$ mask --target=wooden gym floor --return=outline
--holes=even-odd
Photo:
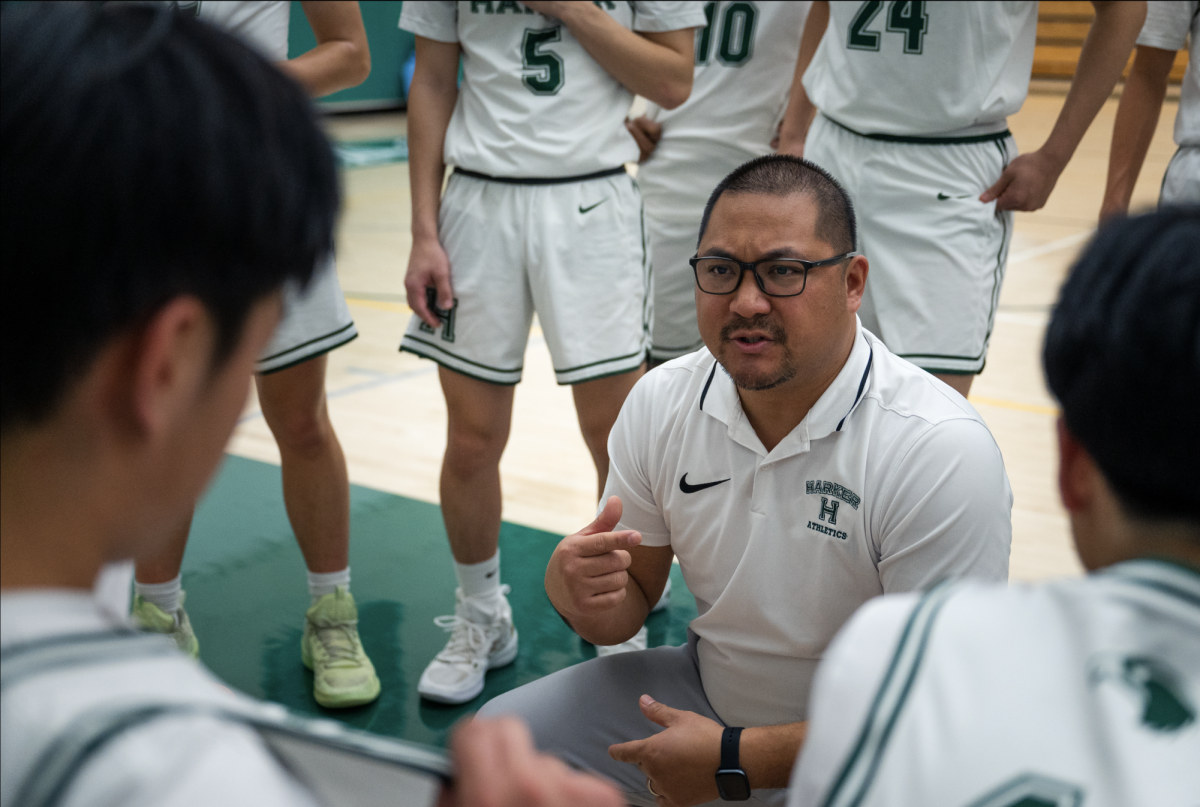
[[[434,364],[396,350],[410,312],[404,302],[403,279],[411,243],[407,163],[345,170],[346,205],[339,233],[338,264],[341,282],[361,334],[357,340],[331,354],[327,383],[332,417],[348,459],[351,481],[360,485],[434,503],[438,502],[438,477],[447,421]],[[1015,582],[1081,573],[1071,545],[1067,519],[1058,501],[1054,436],[1056,407],[1043,382],[1038,355],[1050,309],[1070,264],[1094,228],[1103,189],[1116,102],[1107,102],[1042,211],[1018,215],[986,371],[975,381],[970,399],[991,428],[1003,452],[1014,493],[1011,577]],[[555,384],[549,358],[535,323],[526,356],[524,380],[517,388],[512,433],[502,464],[505,520],[561,534],[572,532],[591,521],[596,504],[594,470],[577,428],[569,389]],[[1022,152],[1036,149],[1046,138],[1065,97],[1065,82],[1036,82],[1027,102],[1009,122]],[[1177,91],[1173,91],[1165,106],[1134,196],[1134,210],[1154,206],[1161,178],[1174,149],[1170,133],[1177,109]],[[403,113],[332,117],[327,122],[334,139],[350,142],[404,135],[407,127]],[[229,447],[230,454],[278,464],[278,452],[253,398]]]

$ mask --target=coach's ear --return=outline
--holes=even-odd
[[[845,278],[847,294],[847,308],[850,313],[857,313],[861,305],[869,270],[868,259],[862,255],[857,255],[849,261],[846,271]]]
[[[201,302],[193,296],[181,296],[170,301],[153,315],[130,344],[129,416],[140,437],[154,439],[178,419],[187,415],[210,370],[215,333],[212,321]]]

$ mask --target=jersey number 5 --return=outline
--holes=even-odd
[[[556,95],[564,83],[565,72],[563,59],[551,50],[541,50],[541,46],[545,43],[561,41],[561,31],[560,26],[548,29],[525,29],[522,47],[523,61],[523,68],[526,72],[522,79],[525,86],[535,95]]]
[[[923,50],[923,38],[928,29],[928,15],[925,9],[927,3],[917,0],[895,0],[889,4],[886,27],[888,31],[904,34],[904,53],[921,54]],[[881,34],[868,28],[885,4],[880,0],[869,0],[863,3],[851,22],[848,33],[847,44],[848,49],[875,51],[880,51]]]

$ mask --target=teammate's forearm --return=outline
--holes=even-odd
[[[1087,129],[1111,93],[1133,48],[1145,17],[1145,1],[1137,0],[1133,2],[1095,2],[1096,15],[1083,46],[1069,92],[1051,134],[1040,151],[1053,160],[1060,172],[1069,161]]]
[[[673,108],[683,103],[691,92],[694,69],[694,35],[692,29],[643,36],[624,28],[605,12],[592,3],[566,3],[566,9],[560,18],[593,59],[626,88],[665,108]],[[672,43],[672,47],[650,39],[663,39]]]
[[[457,98],[457,47],[452,61],[447,54],[437,52],[446,45],[438,42],[432,64],[424,64],[420,50],[408,100],[408,135],[410,187],[412,203],[412,232],[414,239],[437,237],[437,226],[441,192],[445,171],[443,156],[444,140]],[[454,64],[452,74],[443,62]]]
[[[780,152],[786,152],[789,144],[803,142],[806,138],[808,129],[817,111],[808,96],[802,82],[803,77],[814,56],[827,27],[830,13],[828,0],[818,0],[813,3],[806,21],[791,87],[788,105],[780,128]]]
[[[739,760],[752,788],[784,788],[788,786],[792,769],[806,737],[808,724],[803,722],[745,729],[740,738]]]
[[[1126,212],[1160,115],[1170,71],[1175,59],[1175,52],[1153,47],[1138,46],[1135,60],[1123,89],[1114,124],[1104,199],[1101,208],[1102,218]]]
[[[316,47],[297,57],[280,64],[281,68],[302,84],[312,97],[318,97],[359,85],[368,77],[371,67],[369,48],[358,3],[306,0],[301,4],[317,41]]]

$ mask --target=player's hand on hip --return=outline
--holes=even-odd
[[[555,606],[581,616],[606,611],[616,607],[624,601],[631,557],[628,549],[641,543],[641,534],[631,530],[613,531],[621,516],[622,506],[619,497],[611,496],[602,511],[592,523],[578,532],[563,539],[555,550],[547,567],[546,578],[547,590]]]
[[[405,279],[408,306],[429,326],[436,328],[441,324],[437,313],[431,309],[429,304],[428,289],[435,289],[436,308],[448,311],[453,307],[454,297],[450,277],[450,262],[444,249],[437,238],[414,240]]]
[[[674,709],[655,701],[648,695],[642,695],[639,701],[640,708],[647,718],[666,729],[648,738],[609,746],[609,754],[615,760],[635,765],[646,775],[661,807],[685,807],[719,799],[715,776],[720,764],[720,747],[723,728],[719,723],[692,712]]]
[[[661,124],[644,116],[633,119],[627,119],[624,124],[637,143],[640,152],[639,163],[644,162],[651,156],[662,136],[663,128]]]
[[[472,720],[459,726],[450,741],[455,763],[455,783],[453,789],[444,792],[438,807],[621,807],[624,801],[618,791],[609,784],[589,775],[573,771],[558,759],[535,752],[527,726],[512,717],[493,720]]]
[[[1055,185],[1063,166],[1040,150],[1018,156],[1005,168],[997,182],[978,198],[985,203],[996,201],[997,210],[1035,211],[1044,206]]]

